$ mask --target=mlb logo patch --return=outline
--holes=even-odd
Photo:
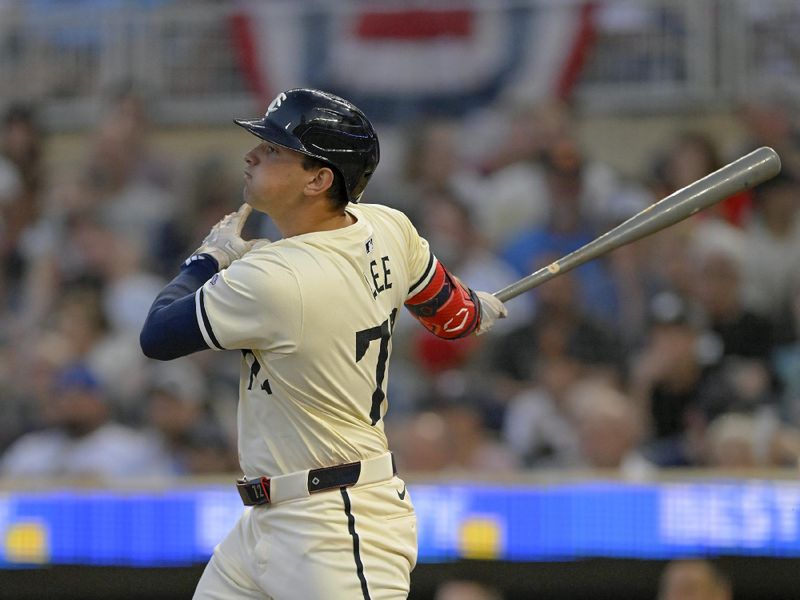
[[[368,254],[372,253],[372,252],[374,248],[374,243],[372,238],[370,238],[366,241],[365,245],[366,253]]]
[[[210,285],[212,285],[212,286],[216,284],[219,278],[219,274],[217,273],[215,273],[212,277],[210,281]]]

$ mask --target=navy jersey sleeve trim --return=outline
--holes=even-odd
[[[180,273],[158,294],[151,307],[140,334],[140,344],[143,352],[147,357],[159,360],[169,360],[210,348],[202,334],[197,318],[194,294],[217,270],[217,263],[211,256],[201,255],[201,259],[187,261],[183,266]]]
[[[213,331],[205,306],[204,289],[200,289],[198,293],[198,300],[203,326],[210,340],[217,349],[223,350],[225,349],[219,342]]]
[[[418,292],[428,281],[432,276],[435,259],[434,255],[431,251],[429,254],[429,260],[423,273],[420,277],[409,289],[408,296],[412,296]]]

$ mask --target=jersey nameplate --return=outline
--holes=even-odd
[[[392,284],[389,278],[391,271],[389,268],[389,256],[382,256],[379,261],[373,259],[370,263],[370,272],[372,277],[373,293],[374,299],[379,293],[392,288]]]

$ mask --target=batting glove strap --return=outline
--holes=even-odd
[[[252,248],[254,241],[246,241],[241,238],[241,232],[245,222],[252,209],[246,202],[238,211],[227,215],[216,224],[212,228],[200,246],[192,255],[209,255],[215,259],[219,270],[225,269],[234,261],[240,258]]]
[[[185,269],[196,265],[205,268],[211,268],[212,266],[215,273],[219,270],[219,263],[211,254],[205,253],[193,254],[182,263],[181,268]]]

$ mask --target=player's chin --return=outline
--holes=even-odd
[[[243,201],[250,205],[257,210],[260,203],[258,198],[251,188],[248,180],[246,180],[243,191]]]
[[[250,205],[254,210],[263,213],[267,213],[265,201],[264,203],[262,196],[256,194],[247,186],[245,186],[243,196],[243,201]]]

